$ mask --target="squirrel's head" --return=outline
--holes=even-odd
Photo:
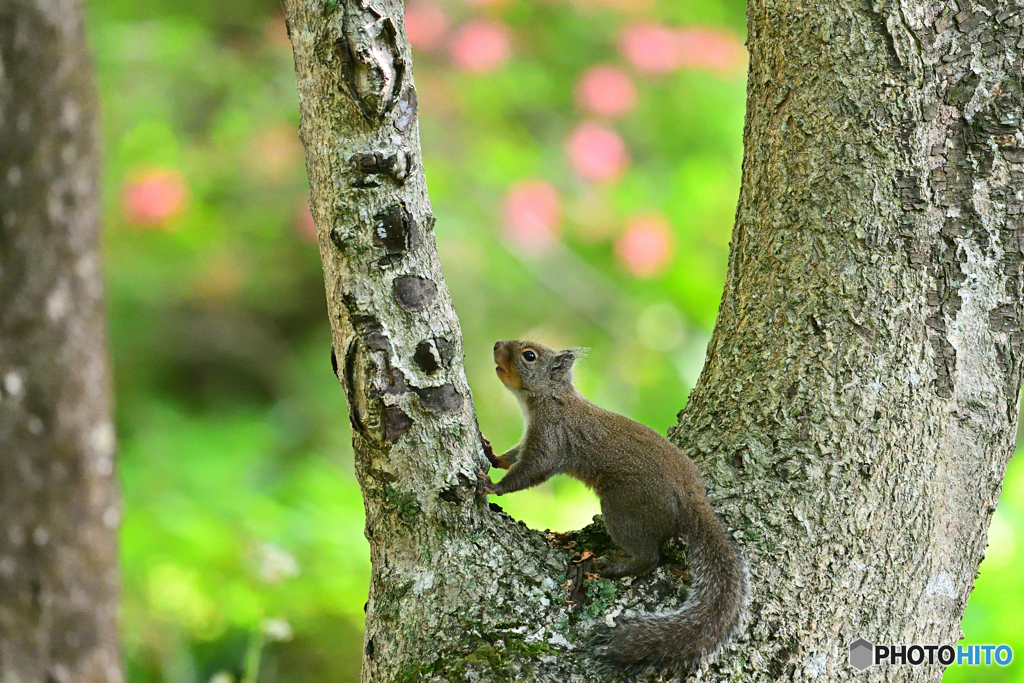
[[[494,347],[494,357],[497,375],[506,387],[515,393],[522,392],[537,395],[559,395],[564,392],[566,386],[572,386],[572,369],[576,360],[584,355],[585,350],[577,348],[558,351],[534,342],[517,340],[497,341]]]

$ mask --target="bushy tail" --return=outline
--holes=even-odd
[[[639,667],[654,665],[676,668],[689,668],[705,655],[714,653],[728,641],[744,607],[746,596],[746,567],[725,526],[709,506],[703,505],[687,522],[684,537],[688,544],[688,561],[692,569],[693,579],[688,596],[680,609],[672,612],[642,616],[624,622],[603,634],[603,645],[599,650],[603,659],[620,666]]]

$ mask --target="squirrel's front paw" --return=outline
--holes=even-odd
[[[478,485],[477,489],[478,493],[483,495],[490,494],[496,494],[495,485],[487,473],[482,470],[478,470],[476,473],[478,480]]]
[[[492,467],[498,467],[498,460],[493,451],[491,443],[488,439],[481,434],[481,442],[484,454],[486,456]]]

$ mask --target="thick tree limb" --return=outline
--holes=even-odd
[[[878,5],[752,2],[749,12],[751,58],[743,183],[726,289],[704,372],[674,433],[674,440],[697,457],[731,527],[739,528],[752,571],[751,653],[739,668],[754,681],[767,671],[780,681],[813,676],[838,681],[850,674],[846,649],[858,636],[879,643],[955,643],[1015,435],[1021,382],[1021,189],[1024,185],[1021,121],[1021,7],[917,2]],[[870,680],[940,680],[941,667],[894,667],[873,673]]]

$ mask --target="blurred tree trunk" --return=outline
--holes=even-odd
[[[747,13],[751,56],[743,181],[724,297],[702,377],[671,436],[703,468],[712,498],[741,543],[751,567],[750,618],[735,642],[702,674],[705,680],[759,681],[854,678],[846,648],[859,636],[880,643],[953,643],[985,544],[985,533],[1013,445],[1021,380],[1021,235],[1024,207],[1020,6],[910,1],[898,3],[751,0]],[[285,0],[303,114],[301,122],[332,323],[334,366],[347,395],[373,562],[363,669],[364,681],[503,680],[587,681],[616,679],[585,657],[584,639],[593,627],[627,608],[654,610],[678,605],[677,583],[663,566],[642,581],[589,581],[573,607],[562,584],[570,551],[485,506],[474,494],[473,471],[484,462],[463,368],[460,330],[438,264],[419,148],[411,59],[398,0]],[[874,669],[869,680],[940,680],[941,666]],[[577,550],[601,541],[596,533],[576,537]]]
[[[100,274],[97,105],[83,30],[82,6],[78,0],[4,0],[0,5],[0,679],[6,683],[120,682],[122,678],[116,619],[118,586],[116,543],[119,507],[113,471],[114,446]]]

